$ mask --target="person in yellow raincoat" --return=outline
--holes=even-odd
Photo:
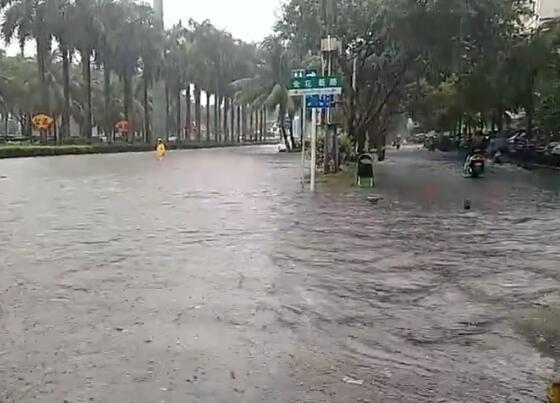
[[[549,385],[548,390],[547,403],[560,403],[560,383],[558,382],[551,382]]]
[[[159,137],[158,142],[156,149],[156,155],[159,157],[157,158],[162,158],[166,156],[167,152],[167,151],[166,147],[161,138],[160,139]]]

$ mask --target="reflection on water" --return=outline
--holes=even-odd
[[[368,191],[337,186],[313,196],[300,192],[298,158],[274,154],[270,148],[174,153],[159,163],[146,154],[0,161],[2,204],[0,211],[0,251],[5,259],[0,282],[9,286],[0,296],[0,384],[12,400],[31,401],[33,396],[25,382],[41,385],[41,375],[27,374],[48,361],[53,384],[42,397],[45,402],[68,394],[75,399],[154,401],[225,401],[235,395],[245,402],[325,401],[442,402],[542,402],[548,379],[554,374],[560,289],[557,272],[560,255],[559,175],[525,172],[512,167],[494,168],[484,180],[464,180],[456,163],[420,153],[402,152],[378,168],[380,204],[367,204]],[[70,376],[64,359],[52,360],[52,351],[80,361]],[[344,384],[344,376],[365,381],[362,386]],[[462,210],[464,199],[472,200],[473,211]]]

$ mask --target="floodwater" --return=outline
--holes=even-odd
[[[492,168],[484,180],[463,179],[459,164],[448,157],[411,150],[389,155],[389,161],[377,166],[379,204],[367,203],[371,191],[349,187],[343,180],[321,185],[316,196],[301,191],[299,158],[276,153],[272,147],[175,152],[160,162],[151,153],[0,160],[0,403],[10,402],[213,402],[543,402],[548,381],[555,378],[560,351],[560,173],[529,172],[510,166]],[[464,200],[472,200],[472,211],[463,210]]]

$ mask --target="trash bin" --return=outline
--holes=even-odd
[[[374,173],[373,167],[374,157],[370,154],[363,154],[358,157],[357,166],[357,185],[362,187],[362,181],[369,184],[370,188],[375,186]]]

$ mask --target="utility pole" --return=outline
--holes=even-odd
[[[338,172],[338,146],[337,129],[332,120],[332,111],[329,106],[324,116],[325,118],[323,123],[325,136],[324,147],[324,172],[329,173],[332,161],[333,171]],[[333,63],[335,54],[340,51],[341,45],[340,41],[328,34],[326,38],[321,40],[321,46],[323,65],[323,74],[329,77],[333,75],[335,69]]]
[[[156,23],[161,27],[159,28],[163,29],[164,14],[163,13],[163,0],[154,0],[154,4],[153,5],[154,11],[156,18]]]
[[[332,36],[333,30],[337,20],[337,4],[336,0],[322,0],[322,9],[324,33],[326,37],[321,38],[322,68],[322,75],[329,77],[333,75],[335,68],[333,64],[335,54],[341,50],[341,43],[336,38]],[[338,170],[338,148],[337,127],[333,125],[331,105],[329,105],[325,112],[321,114],[325,137],[324,146],[324,173],[330,173],[331,164],[336,173]],[[331,100],[333,96],[326,97]]]

